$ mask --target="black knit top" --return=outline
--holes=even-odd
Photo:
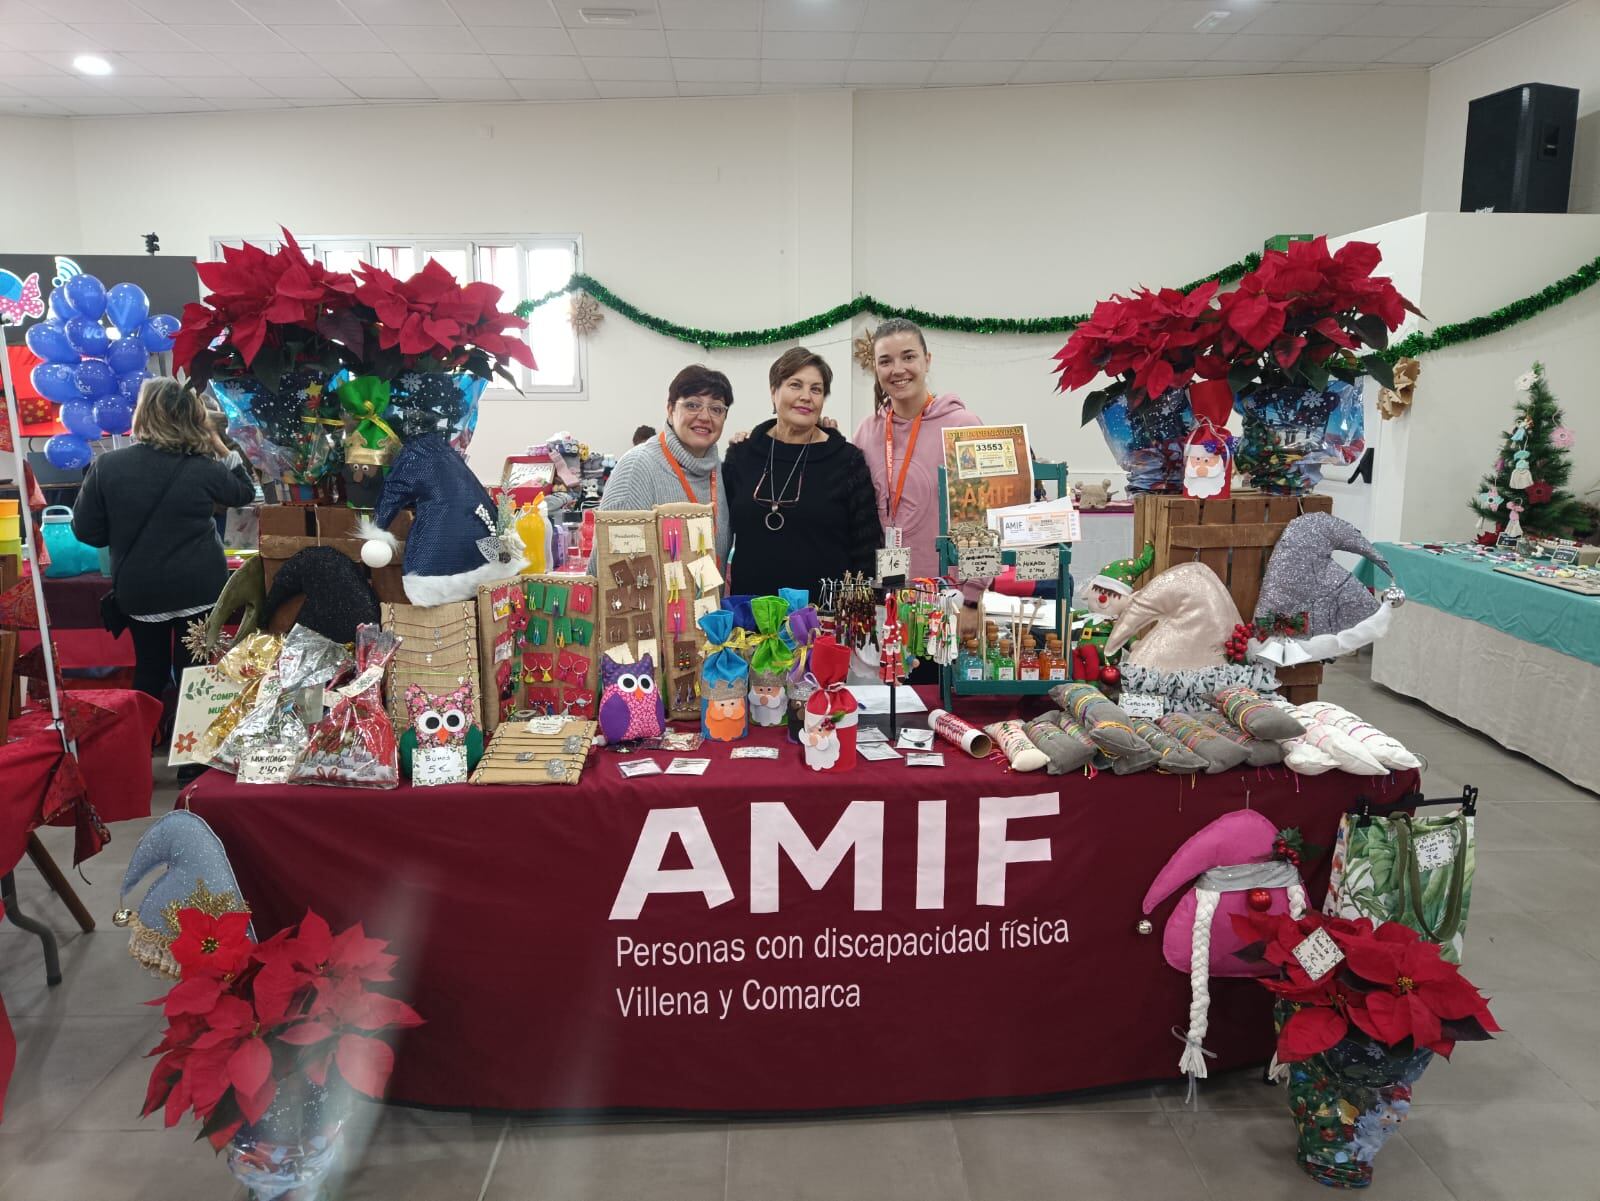
[[[855,571],[873,575],[882,536],[871,475],[863,454],[837,431],[829,430],[825,441],[802,445],[780,442],[770,436],[775,420],[758,425],[747,440],[725,451],[724,470],[732,522],[733,544],[730,592],[743,595],[773,595],[781,587],[805,588],[816,597],[819,581]],[[782,528],[775,531],[768,528],[773,497],[781,501]]]

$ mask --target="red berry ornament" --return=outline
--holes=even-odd
[[[1271,904],[1271,894],[1269,890],[1264,888],[1250,889],[1247,895],[1247,905],[1251,910],[1259,913],[1268,911]]]
[[[1108,686],[1119,686],[1121,679],[1120,670],[1113,666],[1107,666],[1102,668],[1099,674],[1100,682]]]

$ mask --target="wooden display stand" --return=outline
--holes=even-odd
[[[308,547],[329,546],[338,550],[360,566],[367,573],[379,601],[401,604],[409,603],[402,586],[404,540],[413,518],[410,510],[401,510],[389,528],[401,543],[390,565],[380,569],[369,569],[361,561],[362,540],[357,533],[357,524],[365,512],[340,506],[264,505],[260,507],[260,555],[265,569],[265,587],[269,589],[278,570],[295,553]],[[293,603],[296,613],[301,602],[297,597]]]
[[[1211,568],[1227,588],[1245,622],[1253,619],[1270,552],[1291,520],[1310,512],[1332,513],[1333,499],[1327,495],[1281,496],[1242,490],[1229,499],[1199,500],[1184,497],[1144,494],[1135,496],[1133,549],[1136,557],[1147,541],[1156,548],[1152,569],[1138,580],[1140,585],[1178,563],[1198,561]],[[1324,669],[1321,662],[1276,669],[1282,696],[1297,705],[1315,700]]]

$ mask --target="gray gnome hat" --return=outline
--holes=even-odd
[[[1355,526],[1328,513],[1305,514],[1289,522],[1272,553],[1264,577],[1255,614],[1256,622],[1269,622],[1274,615],[1308,614],[1308,626],[1303,636],[1337,633],[1355,625],[1376,613],[1380,602],[1348,571],[1332,559],[1333,551],[1343,551],[1363,556],[1393,578],[1388,562]]]

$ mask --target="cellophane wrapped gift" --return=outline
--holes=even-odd
[[[307,724],[320,720],[323,713],[323,690],[353,665],[351,648],[304,626],[295,625],[284,638],[277,662],[277,673],[285,694],[291,696],[297,706],[303,721]]]
[[[794,659],[785,677],[785,685],[787,737],[792,742],[799,744],[804,726],[805,704],[816,690],[816,684],[810,673],[810,649],[820,630],[820,618],[815,607],[809,604],[807,594],[796,590],[797,606],[791,598],[791,611],[784,625],[784,641],[793,651]]]
[[[329,705],[326,715],[308,727],[308,746],[295,775],[295,781],[360,788],[395,788],[399,782],[398,741],[384,706],[382,688],[384,674],[399,645],[400,637],[373,624],[358,626],[353,679],[325,692]]]
[[[249,762],[256,753],[271,754],[280,760],[287,755],[296,763],[303,754],[307,739],[306,726],[299,713],[295,693],[285,692],[275,669],[261,680],[254,707],[238,723],[223,743],[218,756],[220,764],[244,778],[248,773]],[[274,779],[286,780],[292,776],[292,766],[283,777]]]
[[[817,689],[806,702],[802,740],[806,765],[817,771],[845,771],[853,769],[857,760],[858,701],[845,685],[850,663],[850,650],[836,641],[830,634],[816,639],[811,648],[810,671]]]
[[[730,610],[722,609],[703,615],[698,624],[707,641],[706,652],[699,671],[703,736],[710,740],[728,742],[740,740],[748,734],[748,665],[737,648],[743,641],[742,632],[735,626],[735,616]]]
[[[195,761],[232,772],[236,767],[236,761],[222,758],[222,746],[243,718],[255,708],[263,679],[275,668],[282,639],[263,632],[246,637],[228,651],[215,666],[229,680],[243,685],[241,690],[216,717],[198,739],[194,753]]]
[[[749,715],[752,724],[764,727],[778,727],[786,724],[787,710],[785,679],[795,660],[795,653],[783,637],[789,612],[789,601],[777,596],[762,596],[751,599],[751,607],[756,625],[753,652],[750,659],[749,690]]]

